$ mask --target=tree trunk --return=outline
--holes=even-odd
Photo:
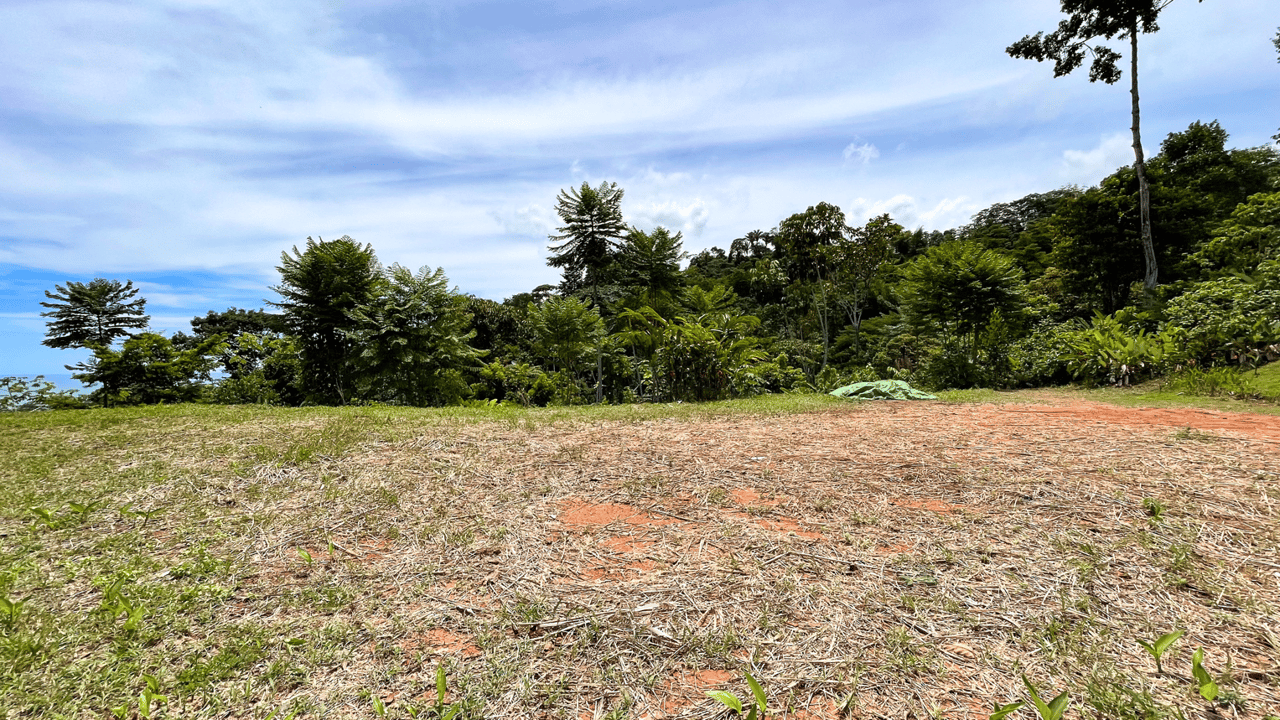
[[[1158,277],[1158,269],[1151,227],[1149,186],[1147,182],[1144,155],[1140,134],[1140,114],[1138,80],[1138,18],[1135,13],[1130,31],[1131,37],[1131,82],[1133,147],[1136,159],[1135,166],[1139,188],[1139,198],[1141,221],[1141,233],[1145,262],[1144,290],[1149,294],[1156,288]]]

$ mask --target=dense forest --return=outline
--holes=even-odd
[[[562,281],[496,302],[450,290],[444,271],[381,265],[372,246],[348,238],[312,240],[281,255],[276,301],[263,311],[232,308],[192,319],[192,333],[167,337],[146,331],[145,301],[130,282],[69,283],[48,293],[49,347],[92,349],[93,358],[70,369],[94,390],[84,398],[9,379],[9,398],[60,407],[185,402],[300,404],[382,403],[427,406],[491,401],[526,405],[714,400],[764,393],[826,390],[859,380],[900,379],[925,388],[1030,387],[1072,382],[1125,384],[1186,373],[1229,387],[1235,370],[1280,358],[1280,152],[1274,147],[1228,149],[1228,133],[1216,122],[1197,122],[1165,139],[1144,166],[1160,283],[1148,290],[1140,225],[1138,178],[1132,166],[1120,168],[1092,188],[1066,187],[990,206],[961,227],[943,231],[907,230],[886,214],[853,226],[837,206],[824,202],[690,257],[679,232],[630,226],[624,216],[624,190],[611,182],[562,190],[555,205],[563,224],[551,238],[549,264],[562,270]]]

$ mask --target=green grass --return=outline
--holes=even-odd
[[[1253,378],[1255,385],[1263,396],[1280,401],[1280,362],[1272,362],[1258,369]]]
[[[325,705],[302,689],[323,688],[325,674],[356,657],[380,638],[367,580],[356,570],[337,572],[349,559],[324,542],[335,521],[359,515],[367,533],[390,532],[403,493],[454,475],[466,463],[484,463],[461,446],[445,461],[424,450],[415,474],[352,490],[347,464],[335,462],[386,444],[447,439],[452,429],[489,422],[513,430],[610,422],[693,421],[724,416],[779,416],[844,406],[851,402],[823,395],[787,394],[708,404],[665,404],[526,409],[502,406],[432,409],[384,407],[324,408],[189,405],[0,415],[0,600],[0,704],[24,717],[140,717],[139,695],[167,695],[150,710],[155,717],[265,717],[281,706],[277,718]],[[1223,399],[1170,396],[1151,389],[1057,389],[1008,392],[973,390],[939,393],[950,403],[1096,401],[1132,406],[1195,407],[1280,414],[1278,407]],[[438,516],[421,520],[451,547],[491,544],[507,530],[466,519],[467,489],[440,482]],[[905,672],[932,671],[936,657],[895,635],[893,662]],[[476,696],[509,682],[510,668],[496,664],[484,674],[461,679],[458,692]],[[696,640],[710,656],[737,652],[739,642],[730,632],[709,632]],[[412,654],[391,649],[381,658],[387,668],[425,675]],[[524,623],[548,610],[533,600],[509,608]],[[507,642],[493,628],[475,625],[476,644]],[[1280,385],[1280,362],[1259,372],[1259,386]],[[1191,555],[1170,551],[1169,572],[1185,574]],[[636,495],[657,494],[661,481],[641,478],[632,489]],[[508,646],[532,654],[538,652],[531,641]],[[590,643],[588,625],[579,640]]]

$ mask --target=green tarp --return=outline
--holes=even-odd
[[[938,400],[936,396],[914,389],[906,382],[899,380],[883,380],[881,381],[856,383],[836,389],[828,394],[839,397],[857,399],[886,399],[909,400]]]

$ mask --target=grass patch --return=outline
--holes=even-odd
[[[1247,703],[1241,717],[1280,700],[1259,659],[1275,658],[1262,630],[1277,614],[1270,578],[1252,571],[1280,559],[1266,471],[1277,458],[1254,445],[1190,429],[1079,426],[1059,417],[991,410],[986,403],[1099,400],[1110,393],[1063,390],[946,392],[944,403],[851,402],[822,395],[781,395],[721,403],[565,408],[302,408],[179,406],[3,415],[0,424],[0,698],[15,717],[245,717],[407,718],[423,708],[448,705],[467,717],[711,715],[716,709],[705,690],[744,692],[743,671],[750,671],[780,704],[834,718],[839,705],[895,716],[950,706],[949,686],[1018,689],[1021,671],[1104,712],[1191,705],[1175,673],[1187,674],[1191,648],[1205,647],[1204,666]],[[1187,637],[1163,656],[1163,676],[1136,642],[1186,627]],[[443,668],[448,697],[437,694]]]

